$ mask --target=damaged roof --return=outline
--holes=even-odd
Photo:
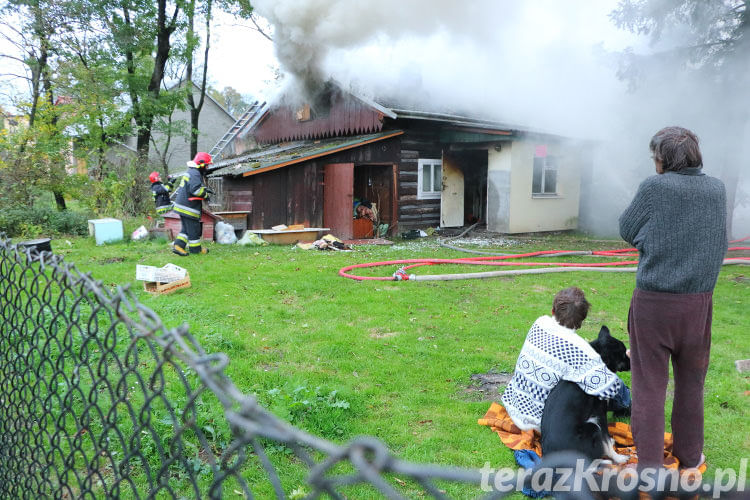
[[[366,144],[383,140],[403,134],[402,130],[390,130],[372,134],[316,140],[304,140],[281,143],[271,147],[267,146],[250,151],[229,159],[216,162],[210,170],[209,177],[228,176],[247,176],[280,168],[312,159],[332,154]]]

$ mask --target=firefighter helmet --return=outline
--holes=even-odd
[[[152,183],[159,181],[160,175],[157,171],[153,171],[149,176],[149,181]]]
[[[200,168],[205,168],[206,165],[212,164],[212,158],[208,153],[204,152],[199,152],[194,156],[193,162]]]

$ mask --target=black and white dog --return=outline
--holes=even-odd
[[[541,445],[543,455],[559,451],[575,451],[591,461],[607,456],[615,463],[625,463],[629,457],[615,453],[613,439],[607,430],[607,401],[587,394],[576,384],[561,380],[551,391],[546,401],[541,422]],[[609,328],[602,326],[597,339],[589,343],[597,353],[599,353],[606,366],[613,372],[630,371],[630,361],[624,343],[610,335]]]

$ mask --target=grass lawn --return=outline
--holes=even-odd
[[[477,391],[468,390],[471,375],[490,371],[511,372],[528,328],[538,316],[549,313],[554,293],[570,284],[582,287],[593,307],[580,333],[592,340],[602,323],[627,344],[626,320],[635,274],[581,272],[442,282],[357,282],[337,276],[338,269],[348,264],[421,257],[467,257],[463,253],[439,247],[433,238],[386,247],[358,247],[352,252],[305,251],[284,246],[252,247],[210,245],[210,255],[181,258],[171,253],[165,242],[127,242],[96,247],[91,239],[53,239],[53,250],[109,286],[132,283],[140,301],[158,313],[169,328],[185,322],[208,352],[223,351],[232,359],[226,373],[243,392],[253,393],[276,414],[313,433],[341,443],[363,433],[379,437],[404,460],[480,468],[488,461],[492,467],[514,467],[513,455],[490,429],[476,425],[490,405]],[[706,446],[710,475],[718,468],[738,467],[740,458],[750,456],[750,377],[735,370],[734,360],[750,357],[750,281],[747,267],[733,266],[723,268],[714,296],[713,346],[706,388]],[[188,268],[193,287],[165,296],[149,296],[135,280],[135,264],[162,266],[169,262]],[[594,240],[575,235],[555,235],[515,241],[512,246],[496,249],[502,252],[623,248],[623,242]],[[279,449],[271,452],[282,473],[287,492],[304,485],[304,470]],[[441,484],[451,496],[473,497],[481,493],[476,486]],[[444,266],[416,269],[416,273],[477,272],[488,268]],[[359,487],[345,491],[350,498],[373,498],[372,490]],[[393,273],[394,267],[365,271],[377,276]],[[264,498],[270,487],[259,483],[257,497]],[[417,496],[407,482],[405,495]],[[262,474],[249,466],[249,477]]]

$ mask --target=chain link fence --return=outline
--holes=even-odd
[[[167,329],[155,313],[138,302],[127,287],[107,288],[87,274],[80,273],[59,256],[18,247],[0,234],[0,499],[134,498],[312,498],[394,498],[419,497],[446,498],[445,485],[456,481],[477,485],[466,489],[467,494],[499,499],[509,493],[496,491],[485,494],[478,487],[483,480],[491,486],[495,477],[479,470],[411,463],[398,459],[375,437],[359,437],[342,446],[312,435],[283,422],[258,404],[255,396],[242,393],[223,372],[229,361],[224,354],[206,353],[185,326]],[[573,456],[544,457],[547,465],[572,464]],[[283,464],[268,453],[268,447],[284,447]],[[227,440],[216,439],[220,426],[227,429]],[[299,474],[299,478],[291,481],[284,474]]]

